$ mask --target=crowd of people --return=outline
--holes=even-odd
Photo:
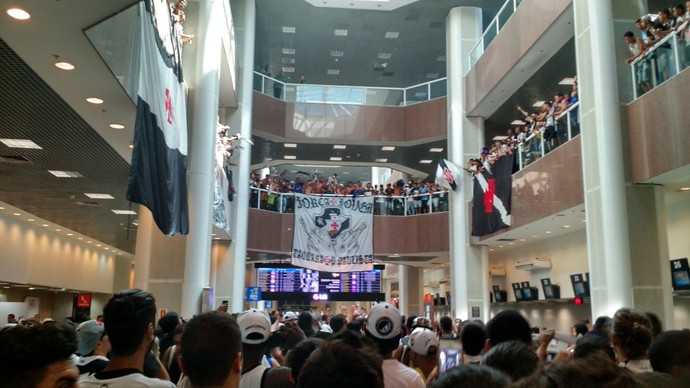
[[[374,211],[376,215],[414,215],[448,210],[448,201],[447,190],[443,189],[434,182],[426,181],[415,182],[410,180],[406,183],[401,179],[393,183],[381,184],[373,184],[361,180],[342,182],[336,172],[329,177],[321,176],[316,171],[311,174],[299,171],[292,181],[284,178],[279,174],[266,174],[263,178],[257,173],[252,174],[250,180],[251,195],[250,200],[250,207],[286,213],[294,212],[294,198],[290,196],[284,196],[279,194],[295,193],[316,195],[359,196],[376,196]]]
[[[687,22],[690,18],[690,0],[684,4],[680,3],[670,8],[664,8],[654,15],[647,14],[636,20],[634,25],[639,34],[629,30],[623,34],[630,53],[627,62],[631,63],[637,61],[635,68],[635,77],[639,94],[646,93],[658,84],[663,82],[681,70],[676,68],[673,52],[672,42],[666,42],[655,48],[666,36],[675,31],[679,32],[679,63],[682,68],[690,66],[690,30]]]
[[[157,306],[153,294],[131,288],[114,294],[104,308],[103,321],[87,320],[75,327],[63,323],[11,324],[0,330],[0,387],[239,387],[243,388],[282,387],[387,387],[442,388],[453,387],[690,387],[690,330],[663,331],[661,322],[656,315],[625,308],[618,310],[613,317],[599,317],[590,328],[585,321],[574,325],[568,349],[551,356],[547,348],[556,335],[554,331],[544,329],[536,336],[527,319],[516,310],[502,310],[485,324],[477,320],[464,322],[444,316],[435,324],[423,316],[404,318],[394,305],[378,302],[367,313],[363,308],[349,318],[344,315],[317,314],[313,311],[270,313],[253,309],[230,315],[226,303],[216,311],[203,313],[186,320],[171,311],[156,321]],[[462,349],[456,363],[448,349]]]

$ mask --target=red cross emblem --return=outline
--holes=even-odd
[[[172,103],[170,95],[170,90],[166,88],[165,93],[165,108],[167,116],[167,121],[169,124],[173,124],[173,120]]]

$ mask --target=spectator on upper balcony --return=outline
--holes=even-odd
[[[643,43],[643,51],[654,45],[656,38],[652,31],[653,27],[653,24],[649,15],[645,15],[640,19],[635,22],[635,27],[640,30],[640,36]]]
[[[282,99],[282,95],[285,79],[285,77],[282,68],[276,77],[275,76],[274,87],[274,97],[278,99]]]
[[[555,107],[553,103],[549,101],[545,101],[542,105],[541,112],[537,118],[537,121],[544,122],[544,127],[542,133],[543,133],[545,148],[544,152],[547,153],[551,151],[555,146],[555,141],[557,137],[555,125],[554,115],[555,111]]]
[[[675,73],[671,48],[671,46],[668,42],[662,44],[656,49],[657,53],[656,57],[657,63],[657,70],[659,74],[659,82],[662,82],[666,80]],[[654,24],[652,32],[657,40],[661,40],[669,34],[674,26],[674,22],[668,9],[663,9],[659,11],[657,20]]]
[[[648,60],[641,60],[635,67],[635,74],[638,88],[644,93],[648,92],[652,87],[650,80],[650,72]],[[636,36],[632,31],[628,31],[624,34],[624,38],[631,56],[626,59],[627,63],[631,63],[636,59],[642,55],[644,44],[641,38]]]

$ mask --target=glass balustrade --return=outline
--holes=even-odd
[[[508,21],[522,1],[523,0],[507,0],[499,10],[497,14],[487,27],[469,54],[469,70],[475,65],[484,52]]]

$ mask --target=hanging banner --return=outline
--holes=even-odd
[[[293,265],[320,271],[335,272],[368,271],[373,269],[373,219],[374,197],[327,197],[299,194],[295,194],[295,219],[293,239],[292,260]]]

